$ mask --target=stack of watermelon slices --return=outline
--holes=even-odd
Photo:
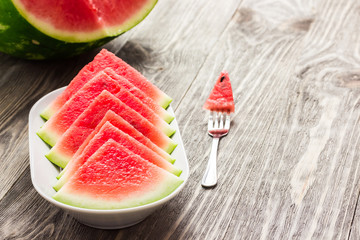
[[[118,209],[138,206],[153,202],[170,194],[184,181],[179,177],[182,171],[173,165],[175,159],[170,155],[177,145],[172,139],[175,130],[169,123],[175,118],[166,110],[172,99],[125,62],[103,48],[94,60],[84,67],[65,89],[41,114],[46,121],[36,134],[53,148],[45,155],[51,162],[63,169],[58,176],[58,181],[53,188],[58,192],[53,196],[56,200],[73,206],[94,209]]]

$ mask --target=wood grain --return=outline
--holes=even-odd
[[[121,230],[105,231],[87,227],[79,223],[41,198],[31,185],[27,144],[27,115],[34,102],[47,92],[67,84],[80,68],[96,54],[96,50],[67,61],[37,62],[24,61],[0,54],[0,167],[3,173],[0,177],[0,239],[360,239],[359,216],[360,171],[359,167],[360,109],[360,5],[358,1],[332,0],[311,1],[285,0],[271,0],[217,1],[170,1],[160,1],[152,13],[137,27],[105,46],[139,70],[149,79],[174,98],[173,103],[190,164],[190,178],[185,188],[178,197],[138,225]],[[201,108],[221,70],[228,70],[232,82],[236,104],[236,112],[232,116],[231,132],[220,141],[218,160],[219,183],[214,189],[203,189],[200,184],[210,150],[211,139],[206,133],[208,113]]]

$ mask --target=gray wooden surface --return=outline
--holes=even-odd
[[[138,26],[105,46],[140,71],[150,80],[174,98],[173,103],[190,164],[190,179],[178,197],[138,225],[120,230],[105,231],[84,226],[40,197],[32,186],[30,177],[27,129],[29,109],[41,96],[68,83],[83,66],[93,58],[99,49],[65,61],[34,62],[16,59],[0,53],[0,239],[354,239],[360,239],[360,209],[359,205],[360,179],[359,159],[360,129],[360,2],[353,0],[274,0],[232,0],[222,1],[212,0],[184,1],[169,0],[159,2],[153,12]],[[236,104],[229,135],[221,140],[218,156],[219,183],[215,189],[203,189],[200,184],[210,149],[211,138],[206,134],[207,113],[201,108],[221,70],[228,70],[232,82]]]

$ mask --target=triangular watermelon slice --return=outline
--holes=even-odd
[[[108,68],[104,69],[105,74],[106,73],[112,78],[136,97],[143,103],[157,114],[164,120],[168,123],[170,123],[174,118],[174,116],[172,115],[158,104],[154,102],[154,100],[146,95],[145,93],[135,86],[125,78],[115,73],[115,71],[111,68]]]
[[[96,97],[104,90],[107,90],[112,93],[116,93],[120,91],[121,88],[118,83],[110,78],[105,72],[100,72],[96,75],[65,103],[62,107],[52,118],[52,119],[46,122],[37,133],[39,137],[51,146],[54,146],[58,140],[61,136],[92,101]]]
[[[232,89],[228,73],[226,72],[221,72],[221,73],[216,82],[214,87],[205,103],[204,108],[208,110],[215,111],[223,112],[227,112],[231,113],[235,111],[235,107],[234,102]]]
[[[76,158],[83,153],[84,149],[88,146],[92,138],[100,131],[104,124],[108,122],[117,128],[131,136],[138,141],[156,153],[161,157],[170,163],[174,163],[175,159],[170,156],[167,152],[160,148],[151,141],[121,117],[112,111],[108,110],[100,122],[87,138],[86,138],[77,150],[75,145],[73,149],[68,146],[55,145],[55,147],[51,149],[49,153],[47,154],[49,158],[55,158],[53,157],[49,157],[51,155],[56,155],[58,159],[62,159],[62,161],[66,166],[64,170],[59,173],[58,179],[63,175],[67,168],[67,163]]]
[[[53,197],[57,201],[80,208],[99,209],[118,209],[129,208],[148,204],[161,199],[167,196],[183,183],[182,179],[155,165],[141,158],[113,140],[109,140],[91,156]]]
[[[134,96],[124,88],[119,85],[117,81],[113,80],[112,78],[102,71],[88,82],[67,101],[65,105],[50,119],[46,122],[42,128],[38,131],[38,135],[51,146],[55,145],[57,141],[61,136],[70,126],[82,112],[93,100],[96,96],[100,94],[102,90],[107,90],[112,93],[116,93],[118,98],[146,118],[153,124],[169,136],[170,136],[176,131],[170,125],[163,120],[137,98]]]
[[[54,189],[58,191],[68,180],[88,159],[91,155],[107,141],[111,139],[117,142],[128,149],[133,153],[138,155],[144,159],[178,176],[180,175],[182,171],[174,166],[169,162],[164,159],[150,149],[133,138],[129,135],[123,132],[108,122],[106,122],[90,141],[80,156],[70,159],[72,160],[68,163],[63,171],[64,173],[54,187]]]
[[[145,93],[149,97],[153,99],[155,103],[165,108],[169,105],[172,100],[168,95],[163,92],[149,81],[135,69],[113,54],[105,49],[103,49],[95,56],[94,60],[85,66],[70,83],[62,94],[57,97],[40,115],[46,119],[48,119],[60,109],[65,103],[69,99],[88,81],[98,73],[108,67],[112,69],[119,75],[124,77],[135,86]]]
[[[46,156],[51,161],[60,167],[64,168],[69,160],[68,153],[75,153],[85,140],[102,120],[108,110],[112,110],[119,115],[145,136],[151,140],[155,144],[170,154],[177,145],[174,141],[152,124],[145,118],[118,99],[118,98],[105,90],[100,94],[94,100],[83,112],[61,137],[57,143]]]

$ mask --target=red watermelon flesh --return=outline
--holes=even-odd
[[[101,128],[94,136],[89,142],[83,152],[78,157],[72,158],[70,162],[65,166],[64,173],[54,187],[54,189],[58,191],[68,180],[87,160],[91,155],[107,141],[111,139],[119,143],[128,149],[133,153],[138,155],[144,159],[178,176],[181,174],[181,170],[177,168],[141,143],[129,135],[123,132],[107,121]]]
[[[46,156],[51,161],[55,164],[63,168],[64,168],[69,160],[68,153],[75,153],[86,139],[102,120],[108,110],[111,110],[120,116],[155,144],[170,154],[177,145],[175,142],[152,124],[145,118],[125,104],[109,92],[105,90],[100,94],[94,100],[83,112],[61,137],[57,143]]]
[[[61,162],[62,165],[66,165],[65,169],[60,173],[58,177],[61,177],[67,169],[68,164],[71,160],[76,158],[83,153],[84,149],[88,146],[92,138],[100,131],[104,124],[108,122],[122,131],[127,134],[131,136],[144,145],[155,152],[160,156],[171,163],[175,161],[171,156],[152,142],[126,121],[121,117],[112,111],[110,109],[96,127],[86,138],[82,143],[80,147],[77,148],[78,144],[74,144],[73,147],[58,143],[50,151],[46,156],[50,159],[57,159],[56,162]],[[65,141],[61,141],[61,143],[65,143]],[[79,137],[75,139],[80,139]],[[85,132],[82,133],[85,134]]]
[[[155,165],[143,159],[113,140],[109,140],[91,156],[53,197],[57,201],[70,205],[83,208],[96,209],[119,209],[139,206],[154,202],[167,196],[183,183],[182,179]]]
[[[142,91],[138,88],[136,87],[125,78],[115,73],[115,71],[110,68],[107,68],[103,71],[106,73],[112,78],[117,81],[122,86],[126,89],[136,97],[143,103],[153,111],[161,118],[167,122],[168,123],[169,123],[175,118],[171,114],[159,105],[155,103],[153,99],[149,97]]]
[[[87,42],[106,37],[119,35],[132,27],[142,20],[150,11],[154,6],[157,0],[106,0],[108,1],[99,0],[12,0],[19,13],[32,25],[40,31],[47,35],[63,41],[72,42]]]
[[[169,136],[173,135],[175,130],[138,99],[136,98],[129,92],[118,84],[118,82],[114,80],[102,71],[102,72],[87,83],[71,98],[66,103],[52,118],[48,120],[42,128],[38,131],[38,135],[46,142],[53,147],[61,136],[70,126],[82,112],[93,100],[96,96],[100,94],[102,90],[107,90],[112,93],[116,93],[116,96],[123,102],[149,120],[153,124]]]
[[[216,82],[214,87],[210,94],[209,98],[206,101],[204,107],[205,109],[213,111],[226,112],[230,112],[230,113],[235,111],[235,107],[234,102],[232,89],[228,73],[226,72],[221,72],[220,76],[219,77]]]
[[[37,133],[43,140],[51,146],[54,146],[63,133],[65,132],[76,119],[93,100],[96,97],[105,89],[113,93],[120,91],[121,87],[104,72],[100,72],[86,84],[75,94],[63,106],[51,119],[47,121]]]
[[[112,69],[119,75],[124,77],[135,86],[145,93],[148,97],[152,98],[155,103],[165,108],[169,105],[172,99],[149,81],[135,69],[113,54],[105,49],[103,49],[95,56],[94,60],[81,69],[81,70],[77,75],[70,83],[63,93],[56,98],[41,114],[45,119],[48,119],[64,105],[66,101],[72,97],[87,81],[96,75],[99,71],[103,70],[108,67]]]
[[[151,141],[121,117],[117,114],[111,110],[106,112],[104,117],[94,130],[86,139],[82,144],[77,150],[75,154],[72,157],[74,158],[81,154],[90,141],[94,136],[102,127],[106,122],[110,123],[114,126],[131,136],[155,152],[160,156],[171,163],[174,163],[175,159],[174,159],[166,152],[160,148]]]

